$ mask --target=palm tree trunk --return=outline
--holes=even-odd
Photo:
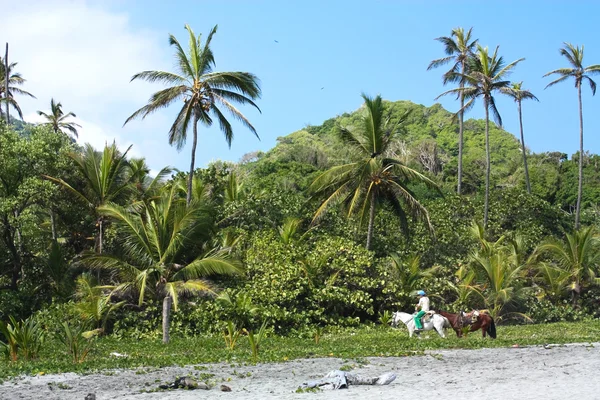
[[[375,193],[374,190],[371,194],[371,201],[369,213],[369,222],[368,227],[367,238],[366,249],[369,250],[370,248],[372,238],[373,234],[374,221],[375,213]]]
[[[485,131],[486,160],[486,183],[485,192],[484,215],[484,228],[488,227],[487,226],[488,219],[489,199],[490,173],[491,168],[490,163],[489,135],[489,103],[487,99],[484,99],[485,114],[486,118]]]
[[[462,181],[462,170],[463,140],[464,118],[464,110],[463,112],[464,104],[464,94],[461,90],[460,95],[460,101],[459,124],[458,152],[458,175],[457,194],[461,195]],[[465,71],[465,62],[462,62],[461,70],[461,74],[464,75]],[[460,88],[464,88],[464,83],[461,78]]]
[[[57,242],[56,225],[54,212],[51,208],[50,210],[50,214],[51,230],[52,238],[53,242]]]
[[[98,221],[98,228],[99,230],[98,235],[98,239],[97,248],[98,254],[102,254],[103,250],[103,222],[102,218],[99,218]]]
[[[170,322],[170,316],[172,303],[172,299],[170,295],[166,295],[163,300],[162,320],[163,340],[165,344],[169,343],[170,338],[169,334]]]
[[[6,112],[6,122],[8,126],[10,122],[9,119],[9,74],[8,53],[8,42],[6,43],[5,62],[5,90]]]
[[[526,156],[526,150],[525,146],[523,128],[522,115],[521,100],[517,100],[519,117],[520,126],[520,130],[522,149],[525,174],[526,185],[528,193],[531,194],[531,190],[529,177],[528,166]]]
[[[193,178],[195,163],[195,155],[197,143],[197,133],[198,117],[194,115],[193,130],[193,139],[190,170],[189,174],[187,186],[187,194],[186,201],[188,205],[190,204],[192,195],[192,186]]]
[[[581,87],[581,83],[579,83],[578,86],[579,113],[580,127],[580,138],[579,161],[579,174],[578,191],[576,211],[575,229],[578,230],[580,227],[580,212],[582,196],[583,169],[583,156],[584,158],[583,149],[583,115],[582,106]]]

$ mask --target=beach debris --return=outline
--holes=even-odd
[[[306,382],[299,386],[300,389],[310,389],[315,388],[330,389],[334,390],[347,388],[351,385],[387,385],[396,379],[396,374],[389,372],[376,377],[365,377],[339,370],[335,370],[330,372],[323,378],[319,380]]]
[[[220,388],[221,391],[226,392],[231,392],[232,390],[229,386],[225,385],[221,385]]]
[[[96,396],[95,393],[90,393],[85,396],[84,400],[96,400]]]
[[[199,383],[195,380],[189,377],[181,377],[176,379],[173,383],[160,385],[159,386],[160,389],[180,389],[178,388],[192,390],[199,389],[208,390],[211,388],[207,384],[203,383]]]

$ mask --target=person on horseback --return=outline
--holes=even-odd
[[[429,310],[430,303],[429,299],[426,295],[425,291],[420,290],[416,293],[419,297],[419,301],[415,308],[415,311],[418,311],[414,318],[415,325],[416,327],[416,331],[419,331],[423,329],[421,319]]]

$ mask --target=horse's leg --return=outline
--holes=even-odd
[[[486,337],[487,325],[487,324],[482,324],[481,328],[482,330],[482,335],[484,339]]]
[[[441,324],[435,325],[435,323],[434,322],[434,326],[436,330],[440,336],[440,337],[445,338],[445,334],[443,329],[444,323],[444,321],[441,321]]]

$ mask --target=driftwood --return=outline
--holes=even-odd
[[[385,373],[378,377],[365,377],[338,370],[335,370],[330,372],[323,378],[319,380],[306,382],[300,385],[300,389],[322,388],[323,389],[334,389],[332,390],[347,388],[351,385],[387,385],[396,379],[396,375],[390,372]]]

